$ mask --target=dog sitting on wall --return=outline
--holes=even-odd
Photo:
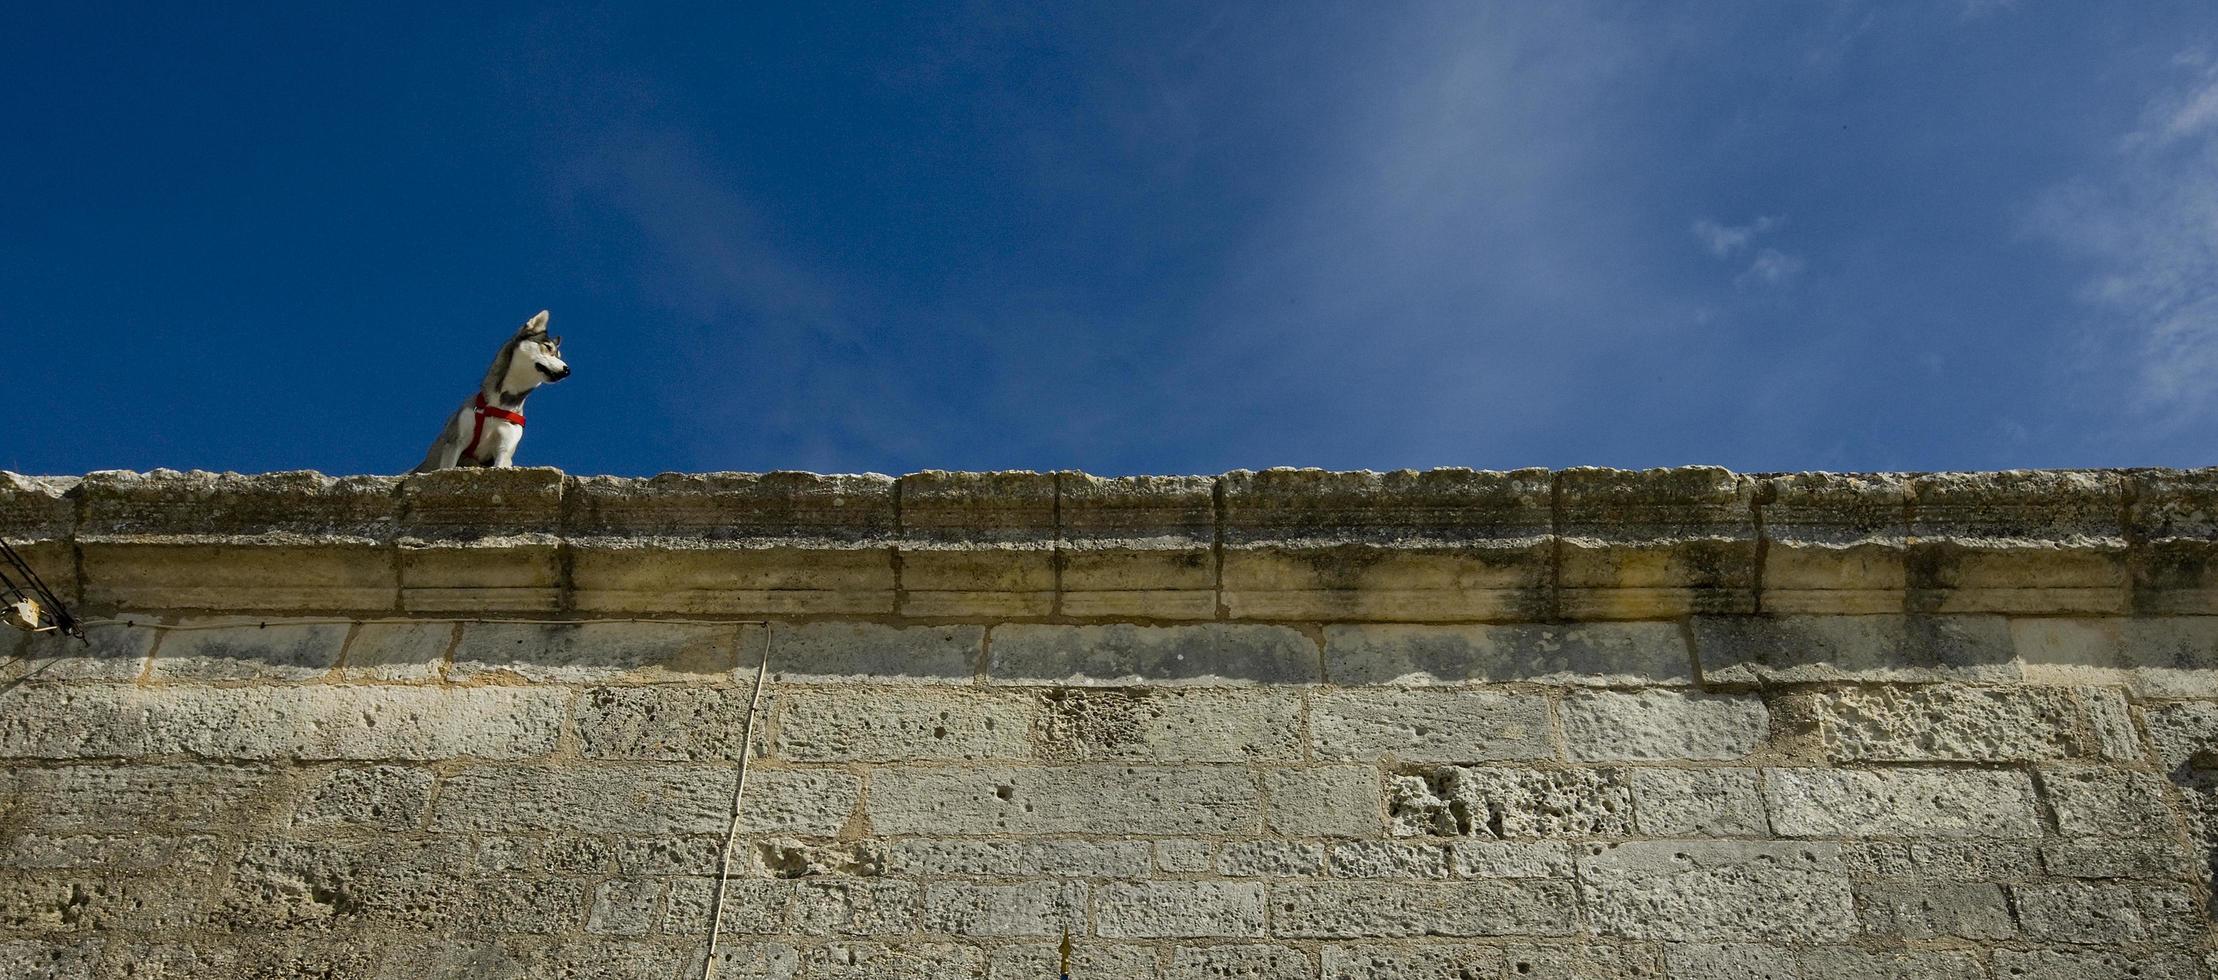
[[[548,311],[542,310],[525,323],[496,355],[476,395],[453,414],[415,473],[454,467],[511,467],[526,421],[521,409],[526,399],[538,385],[564,380],[572,371],[560,355],[561,337],[547,335]]]

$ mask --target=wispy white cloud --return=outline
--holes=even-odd
[[[1730,256],[1746,248],[1755,238],[1780,226],[1784,219],[1776,216],[1760,216],[1746,225],[1728,226],[1708,217],[1700,218],[1693,222],[1691,231],[1712,254],[1719,257]]]
[[[1801,257],[1770,248],[1763,248],[1757,252],[1748,268],[1734,279],[1735,287],[1743,290],[1760,287],[1782,287],[1791,283],[1802,274],[1806,262]]]
[[[1749,264],[1732,281],[1737,290],[1785,287],[1800,277],[1806,266],[1804,258],[1773,247],[1754,247],[1758,239],[1783,227],[1786,221],[1784,216],[1771,215],[1758,217],[1742,225],[1727,225],[1708,217],[1698,218],[1691,224],[1691,232],[1712,256],[1722,259],[1733,258],[1754,248]]]
[[[2047,191],[2032,212],[2031,231],[2078,257],[2090,269],[2077,292],[2093,314],[2090,347],[2133,379],[2129,402],[2146,419],[2173,425],[2211,421],[2218,411],[2218,271],[2218,139],[2218,67],[2192,51],[2173,63],[2185,77],[2150,101],[2137,126],[2121,138],[2109,172],[2076,179]]]

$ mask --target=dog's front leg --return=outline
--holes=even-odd
[[[522,432],[519,428],[511,437],[496,440],[494,447],[494,457],[490,465],[499,468],[513,467],[513,458],[521,440]]]

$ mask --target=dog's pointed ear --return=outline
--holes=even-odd
[[[533,316],[518,332],[518,337],[531,337],[544,335],[549,318],[549,311],[543,310]]]

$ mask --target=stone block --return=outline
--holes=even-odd
[[[1494,980],[1504,976],[1504,951],[1501,947],[1429,942],[1420,945],[1336,944],[1324,946],[1322,957],[1322,977],[1326,980]]]
[[[1770,715],[1761,698],[1694,694],[1664,690],[1631,692],[1592,692],[1567,695],[1560,708],[1569,758],[1582,761],[1735,761],[1756,752],[1769,733]]]
[[[2049,760],[2096,754],[2096,749],[2081,723],[2079,705],[2068,690],[2053,688],[1920,687],[1916,688],[1869,688],[1823,693],[1814,700],[1827,757],[1839,762],[2001,762]]]
[[[1760,837],[1768,835],[1760,772],[1752,769],[1684,769],[1638,768],[1625,770],[1631,786],[1638,830],[1645,835],[1663,838],[1718,837]]]
[[[1574,865],[1573,846],[1560,842],[1512,842],[1464,839],[1449,843],[1455,876],[1462,878],[1567,878],[1572,876]]]
[[[1766,549],[1763,565],[1763,609],[1780,614],[1866,614],[1900,612],[1908,582],[1907,557],[1909,482],[1902,474],[1800,473],[1768,479],[1770,499],[1762,505]]]
[[[2030,779],[2021,772],[1897,769],[1864,771],[1784,768],[1765,770],[1765,799],[1773,831],[1783,837],[1839,838],[1856,837],[2036,837],[2041,832]]]
[[[1440,835],[1513,840],[1607,838],[1630,836],[1633,830],[1633,801],[1625,771],[1612,769],[1545,770],[1504,767],[1440,767],[1417,770],[1391,778],[1388,791],[1388,826],[1396,836]]]
[[[1295,693],[1166,688],[1101,689],[1059,688],[1046,692],[1032,734],[1041,757],[1054,760],[1168,763],[1191,762],[1299,762],[1303,756],[1300,697]]]
[[[912,881],[878,879],[851,880],[803,880],[796,883],[793,902],[793,929],[802,935],[856,936],[905,935],[919,930],[920,887]]]
[[[442,781],[432,812],[429,829],[441,832],[565,831],[595,833],[619,826],[636,833],[720,833],[727,829],[734,771],[728,767],[636,764],[608,764],[587,767],[466,765]],[[750,773],[750,802],[763,783]]]
[[[467,899],[461,906],[460,924],[472,931],[505,933],[548,934],[575,932],[585,924],[588,907],[588,892],[580,882],[561,879],[529,879],[525,880],[488,880],[472,883],[467,890]]]
[[[902,614],[910,617],[1043,616],[1053,612],[1056,595],[1056,475],[1032,472],[956,473],[934,470],[900,477],[898,493],[901,532],[897,545]]]
[[[2120,689],[2106,687],[2076,687],[2073,691],[2097,754],[2104,759],[2138,765],[2148,762],[2149,753],[2135,722],[2133,707]]]
[[[1145,476],[1106,478],[1075,472],[1058,473],[1061,567],[1061,610],[1066,616],[1153,619],[1210,619],[1217,613],[1214,478]]]
[[[881,833],[962,836],[1013,834],[1093,833],[1135,835],[1230,834],[1260,830],[1260,806],[1253,780],[1245,771],[1226,767],[1157,768],[1080,766],[1037,769],[1000,767],[972,769],[883,768],[872,772],[869,808],[872,827]]]
[[[2039,860],[2037,845],[2032,841],[1985,839],[1851,841],[1841,844],[1841,864],[1857,880],[1942,881],[1972,882],[1989,881],[2009,881],[2036,876]]]
[[[1156,840],[1154,844],[1154,869],[1163,874],[1202,874],[1210,869],[1213,849],[1207,842],[1193,840]]]
[[[1947,938],[1988,941],[2011,938],[2017,931],[2002,887],[1988,883],[1889,883],[1859,883],[1854,890],[1858,919],[1865,934],[1884,938],[1925,940]]]
[[[1149,946],[1104,943],[1082,940],[1075,936],[1070,964],[1073,977],[1142,978],[1154,976],[1156,960],[1154,948]],[[1053,944],[995,946],[988,953],[988,976],[993,980],[1038,980],[1059,975],[1060,959],[1058,946]]]
[[[564,710],[562,692],[508,688],[473,689],[318,687],[268,688],[147,688],[23,685],[0,696],[0,756],[66,759],[120,756],[188,754],[215,759],[368,759],[518,758],[552,751]]]
[[[88,628],[85,641],[53,634],[23,637],[17,661],[0,665],[0,684],[24,680],[37,682],[93,680],[98,681],[132,681],[141,676],[162,633],[158,629],[139,626],[103,625]],[[0,636],[0,650],[9,639]]]
[[[2201,980],[2206,975],[2190,953],[2176,951],[2160,951],[2141,953],[2099,949],[2049,949],[2027,950],[2001,949],[1994,952],[1997,975],[2015,980]]]
[[[2178,780],[2191,770],[2218,769],[2218,701],[2201,700],[2164,703],[2145,706],[2143,718],[2152,747],[2160,765],[2166,773]]]
[[[2011,632],[2030,677],[2046,682],[2125,686],[2142,697],[2171,698],[2218,696],[2218,616],[2102,617],[2098,618],[2014,618]]]
[[[992,629],[987,676],[992,683],[1086,686],[1298,684],[1323,680],[1317,645],[1290,627],[1236,624],[1201,624],[1172,626],[1007,624]]]
[[[1801,950],[1794,959],[1802,980],[1987,980],[1989,975],[1976,952],[1968,950],[1929,950],[1875,949],[1841,946]]]
[[[639,936],[647,933],[654,927],[665,883],[657,879],[611,879],[602,883],[595,889],[585,931],[597,935]]]
[[[861,779],[849,773],[835,770],[751,768],[738,824],[743,834],[786,834],[827,837],[840,833],[853,817],[861,794]]]
[[[754,667],[758,646],[742,643],[739,628],[733,625],[630,622],[567,625],[490,623],[467,624],[454,650],[447,677],[463,681],[499,678],[546,684],[676,682],[699,683],[733,679],[742,660]]]
[[[749,728],[750,689],[654,686],[594,687],[581,692],[575,704],[573,726],[584,758],[685,762],[736,761]]]
[[[2085,839],[2060,841],[2044,845],[2041,850],[2042,865],[2051,876],[2096,879],[2190,879],[2197,875],[2197,861],[2181,843],[2171,839]]]
[[[1578,467],[1556,473],[1559,599],[1563,619],[1673,619],[1694,613],[1753,613],[1758,579],[1754,481],[1713,466],[1633,471]]]
[[[1267,824],[1272,832],[1291,837],[1368,837],[1378,835],[1383,825],[1379,771],[1369,766],[1330,766],[1310,768],[1274,768],[1263,771],[1263,784],[1268,800]]]
[[[809,980],[923,980],[927,978],[973,978],[982,976],[985,967],[983,951],[975,946],[940,943],[841,943],[807,948],[802,955],[803,967]]]
[[[1228,877],[1286,878],[1291,877],[1316,877],[1324,872],[1325,846],[1318,843],[1274,840],[1236,842],[1224,845],[1215,856],[1218,872]]]
[[[1452,876],[1453,854],[1447,842],[1358,841],[1335,844],[1331,847],[1328,866],[1331,876],[1339,878],[1404,879],[1446,879]]]
[[[757,839],[752,846],[752,865],[757,872],[774,877],[789,879],[831,876],[858,877],[880,877],[887,873],[886,853],[882,843],[876,840],[803,842],[798,839]],[[709,847],[689,849],[709,860],[692,864],[713,874],[716,868],[715,853]]]
[[[411,831],[420,825],[429,804],[435,776],[430,769],[398,766],[334,769],[321,775],[293,815],[294,827],[350,827],[392,832]]]
[[[1944,612],[2119,613],[2127,609],[2130,580],[2126,563],[2125,490],[2121,474],[2093,471],[2008,471],[1991,473],[1936,473],[1913,476],[1908,563],[1911,609]]]
[[[922,927],[924,931],[970,937],[994,937],[1082,935],[1086,932],[1087,885],[1064,881],[1034,881],[1012,884],[984,884],[964,882],[935,882],[924,887]]]
[[[1694,645],[1706,681],[1711,684],[1825,683],[1842,681],[1924,683],[1934,682],[2003,683],[2021,679],[2006,619],[1994,616],[1701,616],[1693,619]]]
[[[1231,615],[1239,619],[1453,621],[1551,618],[1551,475],[1543,470],[1484,472],[1456,469],[1379,473],[1277,468],[1259,472],[1237,471],[1223,475],[1223,600]]]
[[[1281,945],[1243,944],[1200,947],[1180,946],[1173,949],[1163,975],[1164,980],[1215,980],[1228,977],[1251,978],[1258,980],[1311,980],[1315,968],[1309,956],[1301,950]]]
[[[1557,752],[1550,726],[1548,700],[1542,695],[1471,690],[1323,690],[1310,696],[1311,750],[1319,760],[1368,761],[1385,758],[1417,762],[1481,762],[1556,758]]]
[[[1854,903],[1834,845],[1761,842],[1720,842],[1657,841],[1590,846],[1577,868],[1589,921],[1600,935],[1674,941],[1716,941],[1807,942],[1843,940],[1855,936]]]
[[[774,751],[778,757],[804,762],[887,762],[929,760],[1004,760],[1029,758],[1033,751],[1029,736],[1040,715],[1038,706],[1027,696],[955,691],[853,688],[841,690],[792,691],[781,697]]]
[[[722,899],[724,906],[719,935],[777,936],[791,930],[795,887],[793,881],[732,879],[726,881]],[[684,877],[668,879],[660,931],[670,935],[705,936],[713,919],[717,899],[714,877]]]
[[[2141,771],[2106,769],[2048,769],[2039,773],[2039,786],[2054,816],[2058,832],[2065,837],[2116,837],[2168,839],[2178,834],[2182,826],[2170,800],[2171,787],[2161,776]]]
[[[1441,684],[1520,682],[1591,686],[1684,685],[1693,683],[1692,657],[1678,624],[1661,622],[1468,625],[1335,624],[1325,626],[1325,666],[1332,683],[1419,686]]]
[[[25,980],[84,978],[97,978],[96,967],[108,942],[99,939],[67,939],[57,940],[13,939],[0,941],[0,976],[16,977]]]
[[[236,618],[186,619],[163,640],[152,661],[152,677],[167,680],[235,680],[258,679],[302,681],[325,677],[338,663],[350,631],[348,625],[327,623],[304,624]]]
[[[2200,902],[2186,884],[2150,884],[2073,881],[2041,884],[2022,884],[2013,887],[2020,924],[2026,939],[2077,944],[2154,944],[2176,948],[2206,934],[2206,925]]]
[[[1047,876],[1067,878],[1134,878],[1146,876],[1151,870],[1151,847],[1147,841],[1005,840],[957,840],[901,839],[886,843],[886,865],[890,873],[923,877],[963,877],[1018,878]]]
[[[1151,881],[1147,882],[1111,882],[1097,887],[1095,916],[1097,934],[1109,938],[1254,937],[1265,934],[1264,886],[1260,883]]]
[[[433,682],[442,678],[447,657],[457,640],[460,628],[452,623],[426,622],[422,623],[364,623],[357,627],[344,652],[340,669],[340,679],[352,683]]]
[[[984,647],[985,627],[968,625],[898,627],[868,623],[827,622],[800,624],[773,624],[770,628],[771,679],[780,684],[969,684],[980,671]],[[752,653],[742,656],[741,662],[750,666],[760,662]],[[749,642],[759,644],[759,632]]]
[[[1271,930],[1276,937],[1324,939],[1507,936],[1571,936],[1580,932],[1578,903],[1572,882],[1540,880],[1486,880],[1436,883],[1351,881],[1274,882],[1268,895],[1273,912]]]

